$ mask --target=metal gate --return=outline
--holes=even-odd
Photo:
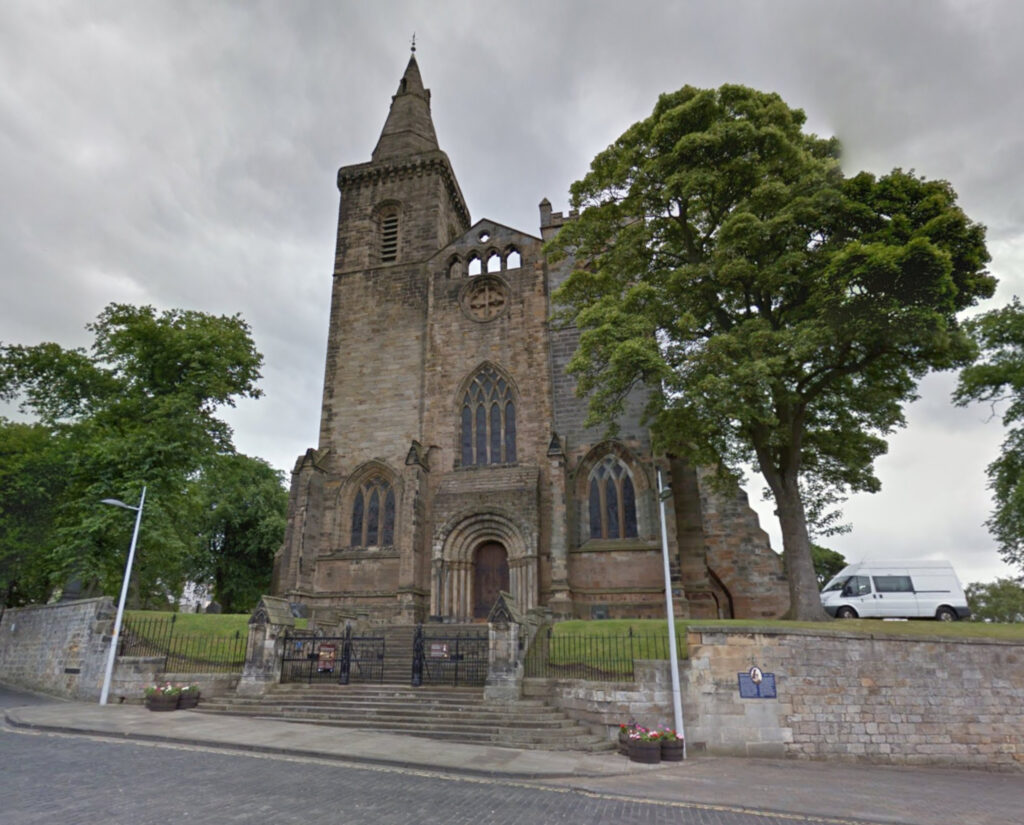
[[[336,637],[319,636],[315,634],[285,633],[282,661],[281,682],[332,682],[343,684],[354,682],[383,682],[384,668],[385,636],[354,636],[349,626],[344,636]]]
[[[489,631],[465,631],[445,634],[442,630],[425,631],[421,625],[416,628],[413,645],[412,686],[430,685],[465,686],[483,686],[486,680],[489,661]]]

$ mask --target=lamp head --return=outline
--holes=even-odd
[[[134,506],[129,505],[119,500],[113,499],[102,499],[101,502],[102,503],[115,506],[135,511],[139,509]]]

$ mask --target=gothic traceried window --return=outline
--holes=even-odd
[[[383,477],[375,476],[363,483],[357,491],[352,505],[351,538],[350,544],[355,547],[390,546],[394,544],[395,504],[395,495],[392,487]]]
[[[481,370],[469,386],[464,396],[460,416],[461,466],[512,463],[516,462],[516,432],[515,407],[511,388],[505,378],[493,367],[488,366]]]
[[[630,472],[624,463],[614,455],[608,455],[591,472],[589,482],[589,510],[590,538],[605,539],[633,538],[638,536],[635,489]]]

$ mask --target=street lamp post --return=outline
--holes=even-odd
[[[146,492],[144,485],[138,506],[132,506],[115,499],[103,499],[102,503],[116,506],[136,512],[136,518],[124,575],[111,643],[105,670],[105,674],[99,701],[99,705],[106,705],[110,687],[127,594]]]
[[[656,469],[657,475],[658,492],[663,558],[663,564],[669,644],[672,692],[675,730],[683,739],[683,757],[686,758],[686,749],[681,702],[681,698],[673,603],[666,522],[665,503],[672,495],[671,490],[664,486],[660,467]]]

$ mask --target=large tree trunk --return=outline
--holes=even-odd
[[[791,477],[765,472],[765,477],[774,495],[782,534],[784,565],[788,581],[790,597],[790,608],[785,618],[804,621],[828,621],[829,617],[821,605],[806,521],[806,516],[795,472]]]

